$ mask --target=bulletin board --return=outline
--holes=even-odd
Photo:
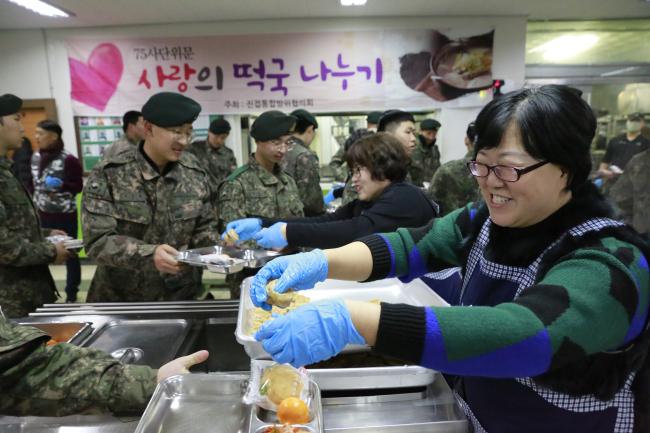
[[[121,138],[124,133],[122,127],[122,116],[78,116],[74,118],[77,137],[77,145],[78,155],[83,167],[84,174],[88,175],[91,170],[101,159],[106,149],[115,141]],[[206,114],[199,116],[193,125],[194,128],[195,140],[205,140],[207,136],[209,124],[214,119],[222,116]]]

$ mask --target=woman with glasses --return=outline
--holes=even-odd
[[[489,103],[477,116],[475,158],[468,166],[478,182],[484,202],[468,205],[430,223],[425,227],[369,236],[344,247],[275,259],[262,269],[252,283],[251,296],[255,304],[268,308],[265,287],[268,280],[279,279],[275,291],[306,289],[327,278],[367,281],[397,276],[408,280],[432,271],[459,265],[464,267],[464,278],[452,306],[423,308],[384,303],[380,305],[338,300],[312,302],[265,324],[255,336],[276,361],[304,365],[334,356],[347,344],[369,344],[375,351],[456,376],[452,387],[475,432],[648,432],[650,376],[648,359],[649,248],[631,228],[612,218],[612,209],[587,179],[591,167],[589,149],[597,125],[591,109],[572,88],[551,85],[515,91]]]
[[[316,217],[287,219],[269,218],[250,218],[233,221],[226,228],[227,233],[230,229],[237,231],[241,241],[252,239],[265,248],[303,247],[330,248],[342,246],[361,237],[376,233],[395,230],[400,227],[418,227],[425,224],[437,215],[437,205],[429,200],[422,190],[404,181],[408,171],[409,158],[399,140],[389,133],[378,133],[361,138],[352,145],[345,154],[346,161],[351,170],[351,181],[359,198],[341,207],[334,213]]]

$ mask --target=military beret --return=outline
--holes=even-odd
[[[381,117],[382,113],[378,111],[373,111],[368,114],[366,119],[367,123],[374,124],[378,124]]]
[[[224,119],[219,118],[212,121],[209,126],[209,131],[214,134],[226,134],[230,132],[231,131],[231,127],[229,123]]]
[[[441,126],[441,125],[437,120],[433,119],[425,119],[421,122],[420,126],[420,130],[435,130],[437,131]]]
[[[22,99],[12,94],[5,94],[0,97],[0,116],[6,116],[14,114],[18,112],[22,106]]]
[[[263,113],[254,121],[251,127],[250,134],[255,140],[264,141],[268,141],[282,137],[280,136],[291,134],[294,130],[297,119],[295,117],[276,110],[271,110]]]
[[[196,101],[178,93],[168,92],[160,92],[150,97],[141,110],[144,119],[160,127],[172,127],[194,122],[198,116],[201,110],[201,106]]]
[[[299,122],[302,121],[308,124],[313,126],[314,128],[318,128],[318,123],[315,117],[311,113],[306,110],[302,109],[297,109],[290,113],[290,115],[295,117]]]
[[[644,117],[642,113],[638,112],[634,113],[632,113],[627,116],[627,120],[634,121],[643,121],[644,119]]]
[[[410,121],[414,122],[414,117],[410,113],[400,110],[396,109],[392,109],[386,111],[381,114],[378,124],[377,130],[380,132],[385,132],[388,124],[394,121],[404,122],[405,121]]]

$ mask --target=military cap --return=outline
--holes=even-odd
[[[306,110],[302,109],[297,109],[290,113],[290,115],[295,117],[298,121],[302,121],[308,124],[313,126],[315,129],[318,128],[318,123],[315,117],[311,113]]]
[[[386,111],[382,113],[378,123],[378,132],[385,132],[388,124],[394,121],[399,121],[401,122],[406,121],[410,121],[415,122],[413,117],[410,113],[400,110],[396,109],[392,109]]]
[[[214,134],[226,134],[230,132],[231,131],[231,127],[229,123],[224,119],[219,118],[212,121],[209,126],[209,131]]]
[[[627,116],[627,120],[634,121],[643,121],[644,119],[644,118],[643,114],[639,112],[634,112],[636,113],[632,113]]]
[[[198,116],[201,110],[201,106],[196,101],[178,93],[168,92],[161,92],[151,96],[142,108],[142,114],[144,119],[160,127],[172,127],[194,122]]]
[[[297,119],[295,117],[276,110],[271,110],[263,113],[254,121],[251,127],[250,134],[255,140],[264,141],[268,141],[282,137],[280,136],[291,134],[294,130]]]
[[[366,119],[367,123],[372,124],[378,124],[382,114],[382,112],[377,111],[373,111],[368,114]]]
[[[0,97],[0,116],[6,116],[14,114],[18,112],[22,106],[22,99],[12,94],[5,94]]]
[[[437,131],[441,126],[440,122],[434,119],[425,119],[421,122],[420,126],[420,130],[435,130]]]

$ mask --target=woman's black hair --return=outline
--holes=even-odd
[[[590,107],[581,97],[576,89],[561,85],[547,85],[539,87],[522,89],[505,94],[487,104],[481,111],[476,120],[476,138],[474,150],[475,158],[480,150],[494,148],[499,145],[506,130],[513,123],[519,131],[524,149],[534,158],[551,162],[559,166],[568,173],[568,189],[574,192],[587,181],[592,166],[590,148],[596,129],[596,120]]]
[[[355,141],[345,153],[345,159],[351,170],[358,166],[367,168],[371,175],[372,179],[380,181],[385,180],[389,180],[392,182],[402,182],[406,177],[410,159],[400,141],[390,133],[379,132],[377,133],[365,136]]]

